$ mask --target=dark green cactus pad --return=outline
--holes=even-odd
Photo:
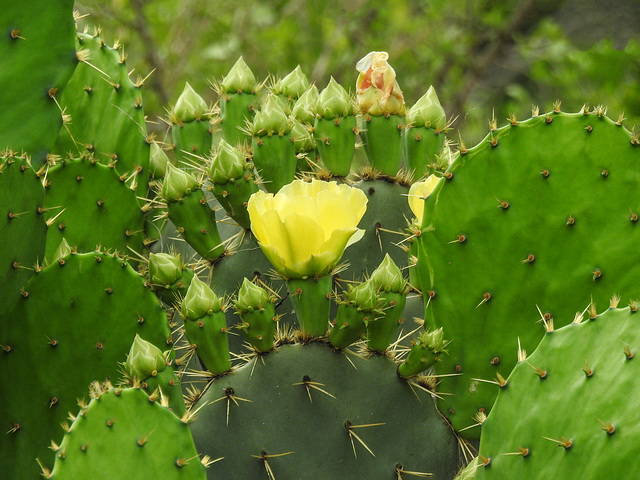
[[[515,364],[518,339],[525,350],[532,351],[544,333],[543,320],[558,327],[572,321],[576,312],[584,309],[592,297],[601,304],[617,293],[628,299],[640,296],[637,265],[640,236],[637,219],[640,208],[640,149],[632,143],[632,135],[598,111],[587,114],[551,113],[493,131],[483,142],[456,159],[435,191],[427,198],[419,246],[418,270],[425,298],[431,297],[425,314],[431,327],[444,327],[445,337],[450,340],[449,352],[436,367],[437,374],[450,375],[441,379],[440,390],[453,395],[442,396],[439,406],[458,430],[472,425],[477,411],[488,412],[498,391],[495,385],[477,380],[495,380],[498,373],[506,378]],[[470,438],[479,438],[480,427],[464,431]]]
[[[320,117],[316,119],[314,127],[314,133],[317,149],[324,165],[333,175],[348,177],[355,150],[356,119],[355,115],[347,115],[347,116],[328,119]]]
[[[396,375],[396,364],[384,356],[374,356],[367,359],[351,357],[352,365],[345,353],[332,351],[327,345],[315,342],[307,345],[286,345],[265,356],[255,358],[249,364],[213,382],[198,403],[203,406],[191,428],[198,451],[214,458],[224,457],[208,469],[208,478],[298,480],[324,478],[358,479],[370,478],[395,480],[402,477],[401,470],[434,474],[436,478],[452,478],[457,469],[457,442],[449,427],[435,409],[430,396],[422,391],[411,387]],[[354,435],[361,439],[370,451],[365,448]]]
[[[104,164],[115,162],[115,168],[119,175],[124,175],[129,186],[134,186],[138,196],[143,197],[147,194],[149,171],[150,144],[148,144],[144,112],[142,107],[141,80],[133,84],[128,75],[128,68],[124,60],[124,53],[107,45],[101,37],[78,32],[78,48],[88,56],[88,60],[80,64],[74,73],[60,98],[60,105],[71,118],[71,123],[62,128],[55,147],[55,152],[65,157],[70,151],[75,155],[87,151],[95,154],[95,159]]]
[[[136,388],[118,389],[113,388],[96,396],[78,415],[56,450],[56,460],[50,479],[108,478],[115,480],[156,478],[182,480],[206,479],[205,468],[198,456],[187,424],[179,419],[168,409],[153,401],[141,390]]]
[[[611,308],[596,317],[569,325],[545,336],[534,353],[514,368],[482,428],[479,464],[490,462],[488,467],[478,466],[475,479],[504,479],[525,478],[529,479],[570,478],[592,479],[613,478],[622,480],[636,478],[640,463],[636,448],[640,442],[640,411],[637,407],[640,390],[637,380],[640,373],[640,364],[635,357],[640,353],[640,334],[638,313],[630,310]]]
[[[47,219],[52,222],[47,235],[47,257],[49,261],[64,238],[71,247],[77,247],[78,251],[92,251],[98,246],[115,250],[122,254],[135,257],[134,252],[142,253],[144,237],[144,215],[138,204],[135,193],[113,168],[99,163],[91,158],[83,158],[72,160],[67,160],[48,170],[45,203],[47,210]]]
[[[347,261],[352,266],[346,271],[339,275],[350,280],[360,279],[362,275],[372,273],[383,260],[387,253],[391,256],[394,262],[402,269],[408,265],[408,256],[404,250],[395,245],[403,241],[403,233],[407,223],[405,219],[413,216],[407,201],[408,187],[400,184],[384,180],[369,180],[356,183],[354,187],[361,189],[367,196],[368,200],[366,212],[359,224],[359,228],[365,229],[365,234],[363,238],[345,250],[342,261]]]
[[[25,289],[25,295],[0,327],[0,384],[11,387],[0,390],[0,407],[3,433],[0,437],[0,469],[7,478],[35,479],[41,477],[36,458],[48,469],[53,465],[53,452],[48,449],[50,440],[61,437],[60,424],[65,421],[68,412],[77,410],[77,399],[87,396],[89,384],[94,380],[120,379],[118,363],[124,361],[136,334],[165,351],[170,333],[165,313],[154,294],[145,287],[145,282],[123,259],[102,253],[72,254],[42,270],[30,280]]]
[[[34,272],[38,262],[43,262],[47,229],[42,208],[44,204],[44,190],[41,180],[25,157],[7,155],[0,158],[0,203],[2,207],[0,225],[0,238],[2,238],[2,247],[0,251],[0,289],[3,299],[0,305],[0,318],[16,302],[21,298],[20,292]]]
[[[62,113],[54,98],[59,96],[78,63],[74,42],[75,28],[73,17],[74,0],[35,0],[28,2],[3,2],[0,28],[3,33],[0,43],[0,104],[5,107],[0,122],[0,149],[10,148],[16,151],[26,150],[31,156],[34,165],[37,169],[44,163],[62,124]]]

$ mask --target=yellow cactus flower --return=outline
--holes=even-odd
[[[277,271],[289,279],[324,275],[339,262],[345,248],[359,240],[365,231],[356,227],[366,211],[367,197],[361,190],[332,182],[326,182],[314,179],[311,183],[298,180],[286,185],[274,195],[260,191],[252,195],[248,203],[248,210],[251,222],[251,228],[265,254]]]
[[[438,183],[440,178],[434,175],[431,175],[422,181],[414,183],[409,190],[408,201],[409,205],[419,224],[422,224],[422,220],[424,207],[424,201],[432,192]]]
[[[405,115],[404,97],[396,79],[396,73],[387,61],[389,57],[388,52],[371,52],[357,63],[356,69],[360,72],[356,84],[358,104],[361,113],[375,116],[386,115]]]

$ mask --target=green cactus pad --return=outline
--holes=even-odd
[[[73,17],[74,0],[35,0],[28,2],[3,2],[0,28],[4,33],[0,46],[0,104],[4,106],[0,124],[0,149],[9,148],[19,152],[25,150],[31,155],[34,166],[38,168],[43,165],[62,124],[62,113],[54,98],[59,96],[78,63],[74,44],[75,28]]]
[[[0,158],[0,205],[2,205],[0,229],[0,238],[2,238],[2,249],[0,249],[0,289],[3,299],[0,305],[0,317],[17,301],[21,298],[20,292],[34,272],[37,262],[43,262],[47,229],[42,209],[44,202],[44,190],[41,180],[25,157],[7,155]]]
[[[636,263],[640,232],[637,221],[640,204],[637,193],[640,183],[640,151],[631,141],[633,135],[598,111],[586,114],[550,113],[495,130],[478,146],[462,152],[445,174],[445,179],[426,200],[419,246],[418,268],[424,295],[430,298],[425,314],[432,328],[444,326],[445,335],[451,342],[448,353],[436,367],[437,374],[447,375],[441,379],[440,390],[451,395],[442,396],[439,406],[458,430],[472,425],[478,411],[488,412],[499,389],[494,385],[479,380],[495,380],[497,372],[506,378],[516,363],[518,340],[525,350],[532,351],[544,333],[543,322],[565,325],[594,298],[600,304],[616,293],[628,299],[640,296]],[[478,438],[480,428],[464,431],[465,436]]]
[[[321,118],[316,119],[314,129],[314,134],[317,148],[323,163],[334,175],[341,176],[345,176],[349,175],[352,161],[355,150],[355,142],[356,120],[355,115],[350,115],[343,117],[337,117],[329,119]]]
[[[388,115],[374,116],[368,115],[361,120],[360,131],[360,135],[364,144],[368,159],[371,166],[385,175],[392,177],[396,175],[400,168],[403,151],[403,137],[405,129],[405,117],[398,115]]]
[[[122,254],[135,256],[134,252],[141,253],[143,249],[144,231],[144,215],[138,204],[136,194],[118,174],[115,169],[88,158],[67,160],[49,170],[46,179],[46,187],[45,206],[47,210],[47,220],[51,222],[47,236],[47,248],[46,259],[52,260],[54,253],[64,238],[71,246],[82,252],[95,250],[97,246],[115,250]]]
[[[277,135],[269,135],[253,137],[253,160],[259,176],[266,190],[271,193],[276,193],[285,185],[294,180],[296,168],[296,159],[294,141],[290,134],[281,136]]]
[[[24,296],[0,326],[0,358],[1,384],[11,387],[2,389],[0,400],[3,433],[0,437],[0,469],[7,478],[38,479],[40,474],[36,458],[48,469],[53,464],[53,452],[48,449],[50,440],[61,436],[60,426],[69,411],[75,411],[77,400],[87,395],[89,385],[93,380],[120,379],[118,363],[124,361],[136,334],[166,351],[170,333],[166,316],[155,295],[145,287],[144,280],[122,259],[108,254],[94,253],[72,254],[57,261],[34,276],[26,286]]]
[[[161,478],[171,480],[202,480],[206,479],[205,468],[198,456],[187,424],[179,419],[168,409],[153,401],[141,390],[136,388],[118,389],[112,388],[105,392],[97,394],[79,414],[56,449],[56,460],[50,479],[71,480],[83,478],[135,479]]]
[[[285,345],[267,355],[256,357],[247,365],[211,383],[198,405],[203,405],[191,429],[199,452],[215,458],[224,457],[208,469],[209,478],[298,480],[323,478],[358,479],[397,479],[402,470],[434,474],[436,478],[452,478],[457,469],[457,443],[450,429],[436,411],[428,394],[411,386],[396,375],[396,363],[383,356],[374,356],[367,359],[354,357],[348,359],[346,354],[334,351],[325,344],[316,342],[305,345]],[[366,449],[354,435],[364,442]]]
[[[134,186],[138,196],[143,197],[147,194],[147,187],[149,172],[150,145],[147,140],[147,134],[141,92],[142,81],[132,82],[128,75],[128,67],[124,60],[124,52],[107,46],[102,38],[84,33],[78,33],[78,47],[89,59],[79,65],[60,98],[60,105],[71,118],[71,122],[60,130],[60,134],[55,147],[55,153],[65,157],[70,151],[75,155],[86,151],[95,153],[95,160],[105,164],[115,162],[115,170],[126,178],[128,185]]]
[[[640,465],[637,449],[640,439],[640,411],[636,406],[640,393],[637,380],[640,373],[640,364],[635,357],[640,351],[640,331],[638,327],[638,313],[631,310],[610,308],[602,314],[578,324],[574,323],[546,335],[534,353],[517,365],[508,378],[506,387],[501,389],[493,409],[483,425],[476,479],[502,479],[525,478],[529,479],[570,478],[592,479],[613,478],[622,480],[635,478]],[[541,378],[539,371],[546,372]]]

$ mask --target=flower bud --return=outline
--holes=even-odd
[[[149,169],[153,177],[158,178],[162,178],[166,173],[167,168],[167,164],[170,163],[169,158],[156,142],[151,142],[150,154]]]
[[[269,296],[266,290],[254,284],[246,278],[244,278],[242,285],[238,293],[237,299],[234,303],[236,309],[242,313],[246,313],[264,309],[269,302]]]
[[[438,329],[433,331],[427,332],[423,332],[420,336],[418,341],[427,348],[435,353],[443,352],[446,343],[444,339],[444,335],[443,328],[441,327]]]
[[[166,286],[171,285],[177,281],[182,275],[183,266],[180,259],[166,253],[157,253],[159,254],[150,253],[149,262],[149,274],[152,284]]]
[[[410,188],[408,195],[408,203],[419,224],[421,224],[424,210],[424,201],[432,192],[438,183],[440,178],[434,175],[431,175],[423,181],[414,183]]]
[[[167,165],[167,169],[163,184],[161,193],[163,198],[167,201],[179,201],[186,195],[190,193],[198,187],[198,181],[192,175],[169,163]]]
[[[358,104],[361,113],[375,116],[388,115],[404,115],[405,111],[404,98],[396,79],[395,71],[387,62],[389,56],[387,52],[371,52],[357,63],[356,68],[360,73],[356,83]]]
[[[407,114],[407,121],[411,126],[431,128],[439,132],[445,129],[447,124],[445,111],[441,105],[435,90],[431,85],[428,90],[411,108]]]
[[[377,290],[382,291],[400,293],[404,292],[406,286],[406,282],[399,268],[387,253],[384,259],[376,270],[372,274],[369,280]]]
[[[199,120],[207,115],[209,110],[207,105],[203,98],[193,90],[194,89],[187,83],[174,108],[173,113],[176,119],[180,122],[191,122],[197,119]]]
[[[378,305],[378,299],[375,287],[371,281],[367,281],[349,290],[347,294],[347,299],[356,304],[359,310],[366,311],[371,311]]]
[[[280,94],[291,99],[298,99],[309,87],[309,81],[299,65],[292,71],[292,72],[276,83],[272,89],[273,93]]]
[[[285,113],[283,108],[276,96],[271,93],[267,98],[260,111],[256,112],[253,124],[253,134],[257,136],[273,135],[274,133],[280,136],[287,134],[291,131],[291,125],[289,119]]]
[[[224,92],[229,93],[238,93],[242,92],[247,93],[253,93],[256,87],[256,78],[244,61],[242,57],[240,57],[220,84]]]
[[[308,152],[312,151],[315,147],[315,143],[314,138],[309,130],[309,128],[300,122],[294,119],[293,128],[291,134],[294,140],[295,148],[296,153],[301,153]]]
[[[232,179],[238,179],[244,174],[245,160],[244,155],[239,150],[232,146],[223,139],[221,139],[214,153],[210,170],[210,176],[215,184],[224,184],[228,182]]]
[[[135,377],[140,380],[144,380],[152,376],[155,376],[166,368],[166,358],[162,351],[157,347],[151,343],[142,339],[137,333],[136,335],[124,365],[125,370],[129,377]]]
[[[181,310],[183,317],[189,320],[197,320],[205,316],[210,312],[219,312],[222,308],[222,302],[216,295],[210,287],[194,276],[188,289],[181,306]]]
[[[299,122],[313,124],[315,120],[315,115],[316,103],[319,95],[317,87],[315,85],[311,85],[297,100],[292,110],[293,115]]]
[[[353,110],[351,98],[345,89],[331,77],[331,78],[327,86],[319,95],[316,107],[316,113],[320,116],[328,119],[353,114]]]

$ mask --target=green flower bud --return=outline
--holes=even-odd
[[[224,92],[229,93],[253,93],[256,87],[256,78],[244,61],[242,57],[240,57],[220,84]]]
[[[125,370],[129,377],[135,377],[143,381],[152,376],[155,376],[166,368],[166,359],[164,354],[159,348],[147,341],[142,339],[137,333],[124,365]]]
[[[384,259],[376,270],[372,274],[369,280],[379,291],[381,291],[400,293],[404,292],[406,286],[406,282],[400,270],[387,253]]]
[[[418,341],[423,345],[435,353],[439,353],[443,351],[446,344],[444,337],[444,333],[442,327],[436,330],[428,332],[423,332],[420,336]]]
[[[186,83],[185,87],[176,104],[173,111],[173,115],[177,119],[179,123],[191,122],[197,119],[206,118],[209,110],[207,105],[203,98],[193,90],[189,83]]]
[[[281,94],[286,97],[292,99],[298,99],[309,87],[309,81],[299,65],[292,71],[292,72],[276,83],[272,89],[273,92],[277,94]]]
[[[447,124],[445,111],[441,105],[435,90],[431,85],[428,90],[411,108],[407,115],[407,120],[410,125],[420,127],[425,126],[440,131],[444,130]]]
[[[166,154],[156,142],[151,142],[150,158],[149,167],[151,175],[156,178],[162,178],[166,174],[167,164],[170,163],[168,156]]]
[[[291,125],[289,120],[282,107],[280,102],[275,95],[270,94],[260,110],[255,115],[253,126],[253,134],[257,136],[273,135],[275,133],[280,136],[287,134],[291,131]]]
[[[181,310],[183,317],[192,320],[197,320],[205,316],[210,312],[217,312],[222,310],[222,301],[213,291],[210,287],[203,282],[196,276],[194,276],[188,289],[181,306]]]
[[[340,116],[345,116],[353,113],[353,103],[347,91],[331,77],[327,86],[319,95],[316,107],[316,112],[319,116],[330,119]]]
[[[215,184],[224,184],[228,182],[232,179],[237,179],[243,176],[245,165],[245,157],[238,149],[232,146],[223,139],[221,139],[213,155],[211,167],[209,173],[212,180]]]
[[[149,264],[149,274],[152,284],[166,286],[171,285],[177,281],[181,277],[183,269],[182,263],[180,259],[166,253],[157,253],[159,254],[150,253]]]
[[[179,201],[186,195],[190,193],[198,187],[198,181],[192,175],[169,163],[167,165],[167,169],[163,184],[161,193],[163,198],[167,201]]]
[[[302,123],[306,123],[313,124],[315,120],[315,113],[317,100],[319,95],[317,87],[314,85],[310,85],[312,86],[300,96],[296,102],[292,110],[293,116]]]
[[[378,303],[378,298],[375,287],[371,281],[367,281],[351,289],[347,294],[347,299],[356,304],[359,310],[366,311],[370,311],[374,310]]]
[[[292,131],[292,136],[294,140],[295,148],[296,153],[301,153],[308,152],[312,151],[315,147],[315,143],[314,138],[312,134],[307,127],[300,122],[295,119]]]
[[[246,278],[244,278],[243,283],[238,293],[238,297],[234,304],[237,310],[244,314],[256,310],[263,310],[269,302],[269,297],[268,293],[265,289],[258,286],[253,283]]]

